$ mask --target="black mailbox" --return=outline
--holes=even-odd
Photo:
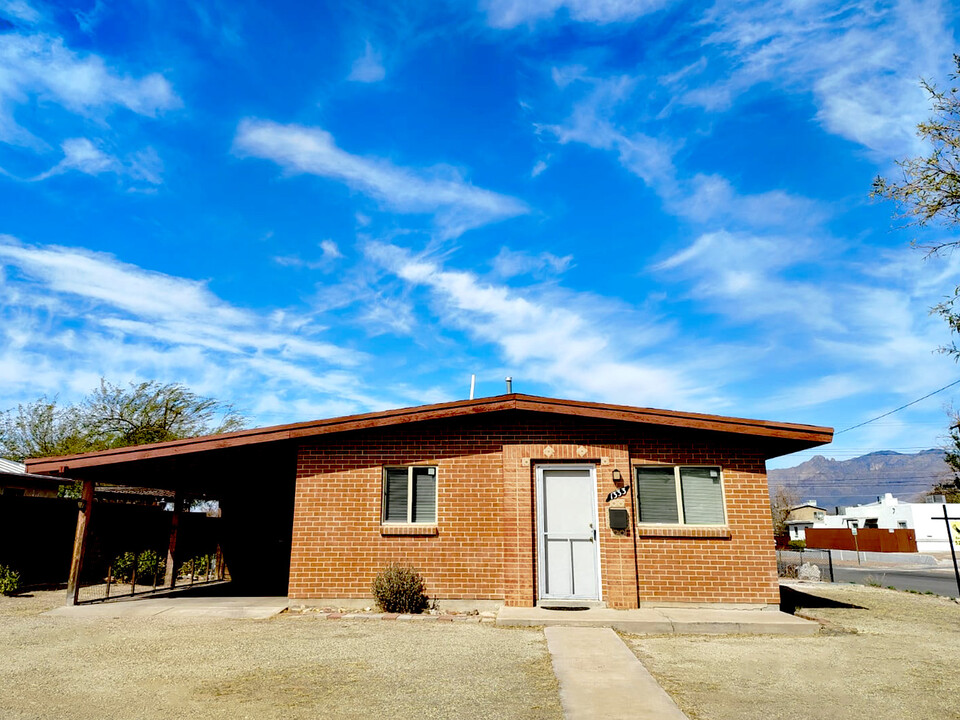
[[[609,508],[609,526],[612,531],[623,531],[628,529],[629,521],[628,510],[621,508]]]

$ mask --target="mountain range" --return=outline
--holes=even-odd
[[[912,454],[905,454],[892,451],[879,451],[855,458],[839,461],[818,455],[794,467],[768,470],[768,478],[772,495],[776,487],[784,487],[795,491],[801,501],[815,500],[818,505],[832,511],[835,506],[853,505],[874,502],[885,493],[889,492],[903,501],[916,500],[939,481],[952,480],[954,472],[945,461],[943,449],[931,449]]]

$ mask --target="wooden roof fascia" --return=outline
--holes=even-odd
[[[211,436],[203,436],[168,442],[125,447],[77,455],[32,459],[27,459],[28,466],[38,472],[57,472],[63,465],[72,469],[152,458],[170,457],[182,454],[230,448],[262,443],[301,439],[321,435],[373,428],[503,410],[516,409],[512,401],[489,402],[490,398],[484,398],[465,408],[459,403],[425,406],[293,424],[246,430]]]
[[[832,439],[832,428],[652,409],[594,403],[514,394],[407,408],[255,429],[146,445],[132,446],[78,455],[31,459],[25,461],[32,472],[49,474],[82,468],[231,448],[263,443],[297,440],[322,435],[509,410],[539,412],[663,426],[747,435],[807,443],[811,446],[829,443]]]
[[[773,438],[811,441],[816,444],[832,442],[833,433],[832,428],[729,417],[677,412],[625,406],[601,405],[586,403],[571,405],[569,401],[555,401],[551,399],[549,403],[537,402],[529,405],[519,398],[517,409],[565,414],[638,423],[733,433],[758,435]]]

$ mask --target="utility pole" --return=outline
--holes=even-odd
[[[948,515],[946,504],[942,505],[943,513],[943,517],[934,516],[932,519],[941,519],[945,522],[947,533],[947,539],[950,547],[957,584],[958,590],[958,599],[960,599],[960,568],[958,565],[957,557],[954,545],[953,529],[950,524],[950,520],[960,520],[960,518],[950,517]]]

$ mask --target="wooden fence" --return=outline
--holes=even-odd
[[[805,532],[806,548],[813,548],[847,550],[865,552],[917,552],[915,531],[911,529],[891,529],[859,528],[855,537],[850,528],[807,528]]]

